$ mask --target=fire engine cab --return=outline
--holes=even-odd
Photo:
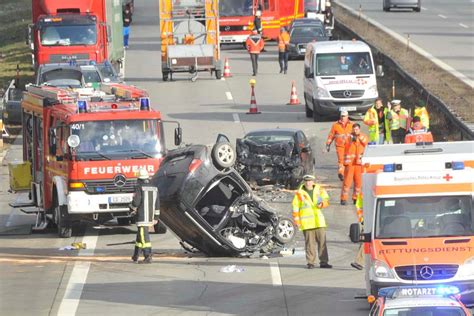
[[[357,223],[351,225],[350,235],[353,242],[364,241],[366,282],[367,294],[376,296],[380,288],[403,285],[419,285],[423,286],[436,284],[453,285],[459,289],[462,301],[469,304],[474,303],[474,211],[473,203],[474,175],[474,141],[424,144],[402,144],[378,146],[368,146],[362,160],[364,165],[363,184],[362,188],[364,224],[362,237]]]
[[[25,213],[37,213],[37,219],[34,229],[42,230],[50,223],[56,226],[60,237],[70,237],[73,225],[81,220],[90,220],[100,224],[117,217],[119,224],[129,223],[130,219],[129,203],[131,202],[136,181],[136,174],[140,167],[146,168],[151,175],[156,172],[164,154],[166,153],[163,130],[163,123],[160,112],[153,110],[146,92],[137,88],[120,84],[103,84],[100,90],[84,89],[65,89],[47,86],[28,86],[22,101],[23,147],[24,160],[31,165],[30,202],[11,206],[20,207]],[[181,129],[179,125],[175,130],[175,145],[181,143]]]

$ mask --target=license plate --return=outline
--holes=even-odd
[[[305,53],[306,52],[306,48],[302,48],[301,47],[300,52]]]
[[[347,106],[345,107],[340,107],[339,110],[341,111],[345,111],[349,112],[352,111],[356,111],[357,109],[357,107],[355,106]]]
[[[113,196],[108,198],[109,204],[112,203],[130,203],[132,201],[132,197],[122,196]]]

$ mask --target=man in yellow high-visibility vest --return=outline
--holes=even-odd
[[[356,255],[354,260],[351,264],[352,267],[358,270],[362,270],[365,266],[364,261],[364,244],[360,243],[357,254]],[[360,223],[361,227],[361,234],[363,234],[363,226],[364,222],[363,215],[363,196],[361,192],[360,192],[357,197],[356,203],[355,203],[357,211],[358,222]]]
[[[320,185],[315,183],[315,177],[312,175],[305,175],[303,178],[304,182],[298,189],[295,195],[292,203],[293,217],[295,223],[303,232],[305,239],[305,248],[307,264],[307,268],[311,269],[315,268],[316,253],[315,250],[317,244],[320,268],[333,268],[328,262],[329,258],[326,242],[326,229],[327,225],[323,214],[321,210],[329,205],[329,196],[326,191]]]

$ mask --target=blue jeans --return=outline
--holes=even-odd
[[[379,139],[378,144],[384,144],[385,136],[385,134],[383,133],[379,133]]]
[[[124,46],[128,46],[129,36],[130,31],[130,27],[123,27],[123,32],[124,42]]]

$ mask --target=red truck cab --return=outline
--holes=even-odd
[[[32,1],[32,9],[33,25],[30,26],[30,44],[33,51],[33,64],[36,66],[41,64],[67,62],[72,59],[79,60],[93,60],[97,62],[102,62],[107,59],[107,27],[105,23],[105,0],[72,0],[68,1],[58,0],[40,0],[38,1]]]

